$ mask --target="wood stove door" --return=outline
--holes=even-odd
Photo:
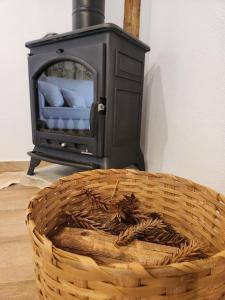
[[[62,148],[66,151],[74,152],[101,157],[103,155],[104,135],[104,110],[105,84],[104,80],[105,76],[105,55],[104,44],[86,47],[65,49],[56,49],[55,54],[51,53],[31,56],[29,62],[34,91],[33,100],[33,110],[35,110],[36,120],[35,124],[37,141],[40,146],[47,146],[55,149]]]

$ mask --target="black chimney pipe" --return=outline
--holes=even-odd
[[[73,30],[74,30],[91,26],[104,23],[105,15],[105,0],[73,0]]]

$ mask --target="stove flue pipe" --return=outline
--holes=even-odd
[[[104,23],[105,17],[105,0],[73,0],[73,30],[75,30],[95,25]]]

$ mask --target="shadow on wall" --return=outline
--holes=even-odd
[[[142,133],[141,140],[142,148],[144,153],[146,166],[146,170],[156,172],[161,172],[163,169],[164,152],[167,140],[168,133],[165,104],[162,81],[160,67],[153,65],[146,75],[145,80],[145,86],[143,106],[142,125]]]

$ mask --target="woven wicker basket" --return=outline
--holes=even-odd
[[[87,299],[105,300],[132,299],[167,300],[214,300],[225,299],[225,197],[208,188],[179,177],[163,174],[153,174],[131,170],[116,170],[98,170],[78,173],[61,179],[51,186],[41,190],[31,202],[28,209],[27,223],[32,240],[36,279],[38,287],[38,298],[46,300],[64,300]],[[126,263],[106,265],[99,265],[90,257],[78,255],[61,250],[52,245],[51,241],[46,238],[46,234],[57,225],[59,213],[64,208],[73,205],[73,200],[81,191],[83,187],[93,188],[103,194],[112,194],[117,184],[116,197],[133,192],[143,204],[143,208],[161,213],[166,221],[172,224],[178,230],[189,238],[194,237],[208,242],[217,254],[209,259],[144,269],[139,263]]]

